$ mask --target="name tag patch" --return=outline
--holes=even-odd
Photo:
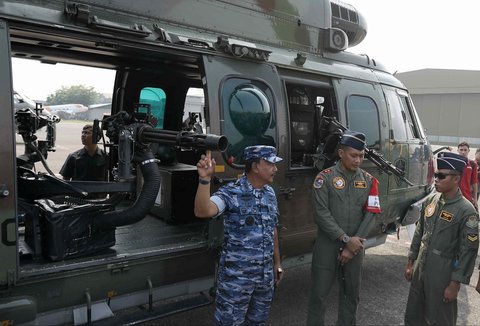
[[[367,188],[367,184],[366,181],[355,181],[354,184],[354,188],[366,189]]]
[[[440,214],[440,218],[448,222],[451,222],[454,216],[453,214],[446,211],[442,211]]]

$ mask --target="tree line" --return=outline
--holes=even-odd
[[[52,94],[48,96],[45,105],[54,105],[74,103],[82,104],[88,106],[94,104],[108,103],[111,102],[111,97],[106,96],[96,91],[93,86],[78,85],[74,85],[69,87],[63,86]]]

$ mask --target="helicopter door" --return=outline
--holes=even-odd
[[[426,138],[412,104],[406,92],[392,87],[383,86],[384,93],[386,98],[389,110],[391,131],[391,143],[394,144],[393,149],[397,150],[406,151],[406,153],[396,151],[392,153],[392,163],[402,170],[406,171],[406,177],[414,184],[427,184],[426,175],[423,171],[427,170],[429,155],[426,144]],[[390,186],[390,191],[393,192],[398,190],[407,188],[407,184],[396,177]]]
[[[207,123],[207,132],[226,135],[230,143],[227,149],[222,155],[223,161],[215,152],[217,162],[214,185],[218,187],[229,181],[237,179],[244,171],[243,151],[245,147],[253,145],[268,145],[276,147],[280,157],[284,157],[285,137],[277,137],[285,134],[286,123],[285,112],[281,110],[282,106],[280,100],[284,98],[283,91],[275,66],[265,63],[218,57],[204,56],[205,76],[203,80],[206,95],[205,102],[205,111]],[[284,164],[279,164],[279,170],[275,178],[275,184],[283,184],[284,174],[282,170]],[[218,232],[210,230],[209,235],[210,245],[216,245],[214,239],[220,239]]]
[[[366,137],[367,146],[383,154],[387,160],[390,158],[390,149],[388,125],[388,118],[384,96],[380,85],[371,83],[342,79],[335,79],[333,82],[338,101],[339,111],[339,120],[350,129],[364,133]],[[388,175],[384,173],[378,173],[378,168],[365,158],[362,168],[375,175],[379,181],[380,187],[380,197],[382,205],[388,205],[387,189],[390,181]],[[407,158],[407,152],[403,153]]]
[[[15,137],[13,119],[14,112],[13,99],[12,76],[10,57],[10,44],[8,24],[4,21],[0,19],[0,48],[5,49],[0,56],[0,67],[2,72],[0,75],[0,82],[1,86],[0,91],[0,130],[2,130],[2,142],[0,142],[0,151],[2,159],[0,161],[0,197],[0,255],[1,259],[0,268],[0,289],[6,288],[14,283],[16,278],[17,247],[17,213],[16,206]]]

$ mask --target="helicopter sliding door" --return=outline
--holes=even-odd
[[[311,251],[317,232],[317,227],[312,216],[312,183],[319,171],[315,164],[315,159],[319,145],[322,141],[319,136],[322,116],[334,117],[338,116],[334,99],[333,87],[329,77],[311,74],[294,70],[279,69],[285,89],[288,114],[287,149],[284,164],[286,168],[285,179],[279,194],[279,209],[284,217],[282,221],[283,239],[289,245],[282,248],[282,254],[291,257],[299,256]]]

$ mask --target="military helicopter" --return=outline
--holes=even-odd
[[[37,0],[2,0],[0,7],[1,94],[0,193],[0,320],[4,324],[84,324],[117,318],[115,312],[128,307],[143,306],[135,315],[138,321],[160,316],[166,312],[154,309],[154,302],[186,294],[198,294],[193,300],[176,302],[175,311],[210,303],[209,291],[214,285],[216,254],[222,243],[222,220],[198,220],[193,213],[193,202],[198,180],[195,163],[207,149],[213,150],[217,164],[213,189],[233,180],[243,173],[242,148],[255,144],[273,145],[284,159],[273,184],[280,207],[280,243],[284,268],[309,263],[316,230],[312,217],[311,188],[317,172],[335,163],[335,147],[345,127],[366,133],[368,148],[363,167],[379,179],[382,211],[367,241],[367,246],[381,245],[400,225],[410,225],[418,219],[421,202],[433,191],[433,153],[406,87],[370,56],[350,53],[346,49],[360,43],[367,34],[365,18],[353,6],[336,0],[298,1],[207,0],[199,1],[180,0],[155,2],[116,0]],[[45,127],[51,130],[61,122],[34,110],[13,110],[12,58],[22,58],[52,65],[59,63],[110,70],[115,74],[111,112],[93,122],[95,137],[109,154],[110,181],[62,181],[53,171],[41,172],[36,166],[48,167],[48,154],[53,152],[63,135],[51,133],[42,141],[39,130]],[[189,89],[201,89],[204,99],[199,111],[191,111],[185,104]],[[27,147],[22,155],[15,153],[16,130]],[[106,194],[104,199],[87,199],[92,192]]]

